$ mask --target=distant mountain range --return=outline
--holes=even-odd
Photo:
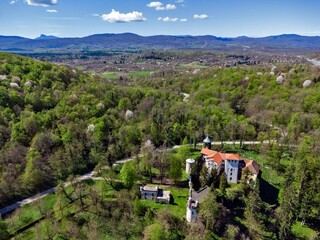
[[[39,37],[35,38],[35,40],[45,40],[54,39],[58,39],[58,37],[50,35],[41,34]]]
[[[58,51],[101,50],[125,50],[156,49],[210,49],[223,50],[232,49],[237,50],[251,49],[284,51],[292,49],[313,50],[320,50],[320,36],[303,36],[292,34],[288,34],[258,38],[253,38],[244,36],[233,38],[224,38],[207,35],[205,36],[179,36],[159,35],[146,37],[130,33],[124,33],[122,34],[97,34],[79,38],[60,38],[53,36],[42,35],[36,39],[32,39],[15,36],[0,36],[0,51],[30,52],[47,51]]]

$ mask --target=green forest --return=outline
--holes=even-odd
[[[135,74],[124,82],[117,79],[108,79],[78,70],[8,53],[0,53],[0,209],[45,190],[57,186],[56,192],[34,203],[1,217],[0,226],[0,239],[234,239],[319,239],[320,228],[320,68],[310,65],[277,64],[270,75],[272,65],[204,68],[198,71],[186,70],[159,71],[155,74]],[[198,178],[200,187],[208,185],[211,189],[194,223],[189,224],[184,220],[188,189],[188,176],[184,173],[185,159],[191,157],[200,162],[199,145],[208,134],[214,142],[239,141],[240,144],[218,146],[219,150],[236,152],[260,162],[263,176],[254,185],[241,180],[239,184],[228,185],[223,175],[209,174],[198,165],[192,171]],[[139,185],[143,183],[163,184],[167,178],[174,202],[168,206],[139,199]],[[97,171],[99,180],[88,180],[65,187],[62,183],[93,170]],[[122,165],[112,165],[118,160],[131,157],[135,159]],[[244,145],[244,141],[269,142],[253,146]],[[171,149],[174,145],[184,145],[177,149]],[[186,100],[183,93],[190,94]],[[158,151],[165,148],[172,150]]]

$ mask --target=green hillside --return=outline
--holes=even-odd
[[[125,168],[135,173],[132,185],[126,183],[118,169],[101,169],[101,175],[108,184],[94,183],[74,186],[74,192],[65,195],[62,190],[55,194],[54,204],[46,205],[44,213],[31,215],[45,218],[17,239],[33,238],[74,239],[113,239],[119,236],[123,239],[209,239],[238,239],[244,237],[255,239],[285,239],[314,237],[320,230],[320,157],[320,69],[312,66],[302,65],[292,66],[279,64],[270,75],[271,66],[263,66],[228,68],[206,68],[196,72],[176,71],[168,76],[159,74],[149,77],[145,74],[137,75],[121,85],[80,71],[11,54],[0,53],[0,208],[59,184],[72,175],[78,175],[89,172],[98,166],[111,166],[116,160],[145,153],[142,158],[132,162]],[[242,182],[240,187],[229,186],[226,192],[221,186],[214,187],[208,198],[209,204],[205,204],[196,223],[189,227],[180,216],[183,210],[179,208],[186,197],[186,179],[181,176],[174,179],[174,166],[178,166],[182,171],[186,157],[198,155],[190,149],[197,143],[201,142],[207,134],[215,141],[241,141],[239,146],[218,146],[219,150],[232,151],[254,158],[262,165],[262,178],[255,187]],[[147,182],[151,174],[159,184],[163,177],[172,180],[170,184],[177,199],[178,205],[171,208],[159,207],[138,200],[137,183]],[[144,143],[149,139],[155,147],[188,144],[176,152],[149,157],[144,151]],[[269,144],[252,147],[241,144],[246,140],[258,141],[277,140]],[[6,225],[1,222],[0,232],[11,224],[8,219]],[[182,93],[190,94],[187,101]],[[173,209],[180,214],[173,214],[169,209]],[[308,87],[305,80],[310,80]]]

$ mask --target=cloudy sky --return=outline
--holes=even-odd
[[[212,35],[224,37],[247,36],[256,37],[289,33],[305,35],[320,35],[320,0],[161,0],[157,1],[135,0],[0,0],[0,35],[15,35],[33,38],[43,34],[64,37],[80,37],[98,33],[116,33],[131,32],[146,36],[162,34],[171,35]]]

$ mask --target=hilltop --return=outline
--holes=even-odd
[[[84,37],[70,38],[59,38],[52,36],[47,36],[43,35],[36,39],[32,39],[14,36],[0,36],[0,50],[5,51],[15,51],[19,52],[28,51],[38,51],[87,50],[106,50],[115,49],[119,50],[167,49],[192,49],[237,50],[246,50],[250,49],[268,51],[306,50],[320,50],[320,37],[315,36],[311,37],[292,34],[287,34],[257,38],[244,37],[226,38],[208,35],[202,36],[172,36],[168,35],[142,36],[131,33],[125,33],[121,34],[97,34]]]

